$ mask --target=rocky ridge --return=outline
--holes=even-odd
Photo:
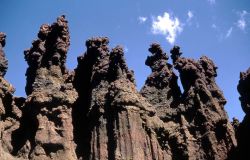
[[[147,57],[145,64],[150,67],[152,72],[147,78],[145,83],[140,92],[137,91],[133,71],[129,69],[125,61],[123,48],[119,45],[111,50],[108,45],[110,40],[106,37],[97,37],[86,40],[86,52],[77,58],[78,64],[74,71],[68,71],[65,64],[70,41],[68,23],[65,16],[60,16],[55,23],[42,25],[37,36],[30,49],[24,51],[24,56],[28,66],[26,73],[26,89],[27,98],[13,96],[15,90],[11,84],[4,79],[8,64],[3,49],[6,37],[4,33],[0,32],[0,159],[6,160],[25,159],[43,160],[58,159],[112,159],[156,159],[160,160],[171,159],[235,159],[249,157],[247,152],[250,144],[248,136],[249,124],[250,69],[246,72],[241,73],[238,89],[243,109],[246,115],[242,123],[235,119],[231,124],[224,109],[226,102],[222,92],[217,85],[215,81],[217,67],[206,55],[197,60],[182,57],[180,47],[176,46],[170,51],[172,64],[168,63],[169,57],[157,43],[152,43],[148,51],[152,54]],[[179,78],[184,91],[182,93],[177,82]],[[179,77],[174,72],[179,71]]]

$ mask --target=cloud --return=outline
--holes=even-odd
[[[191,20],[194,16],[193,12],[192,11],[188,11],[188,19]]]
[[[209,3],[213,5],[213,3],[214,5],[216,1],[214,0],[207,0]]]
[[[174,43],[176,39],[177,35],[181,33],[183,29],[180,20],[176,17],[171,17],[169,13],[165,12],[162,17],[160,15],[155,18],[153,18],[152,26],[151,30],[153,34],[158,35],[156,34],[165,36],[166,40],[171,44],[175,44]]]
[[[126,54],[129,50],[127,46],[124,47],[124,51]]]
[[[192,11],[189,10],[187,14],[188,16],[187,22],[188,21],[190,21],[193,17],[194,16]]]
[[[246,21],[244,19],[240,19],[237,21],[237,25],[241,30],[245,30],[246,25]]]
[[[145,23],[147,21],[147,17],[140,16],[138,17],[139,23]]]
[[[239,13],[240,17],[237,22],[237,27],[242,30],[244,31],[247,25],[246,20],[245,18],[247,14],[249,14],[247,11],[243,10],[243,11]]]
[[[216,30],[217,26],[216,24],[212,24],[211,26],[214,30],[215,28]]]
[[[233,29],[233,27],[230,27],[228,30],[225,38],[227,38],[231,36]]]

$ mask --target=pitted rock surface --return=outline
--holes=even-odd
[[[133,70],[130,70],[126,63],[123,47],[109,48],[109,39],[105,37],[94,37],[86,40],[86,51],[77,58],[78,64],[74,71],[69,71],[65,65],[70,43],[68,22],[65,16],[60,16],[53,24],[43,24],[38,32],[37,39],[32,42],[31,48],[24,51],[24,57],[28,65],[26,73],[26,98],[13,96],[15,88],[4,78],[8,67],[8,62],[5,56],[4,50],[6,35],[0,31],[0,160],[59,160],[63,159],[76,160],[115,160],[140,159],[151,160],[213,159],[220,160],[249,158],[250,105],[250,69],[240,74],[240,80],[238,86],[242,108],[246,115],[241,123],[235,117],[231,123],[224,108],[226,101],[216,82],[217,68],[210,58],[203,56],[198,60],[183,57],[179,47],[174,45],[169,54],[165,53],[159,43],[152,43],[149,48],[150,54],[144,63],[151,68],[151,72],[140,92],[137,91]],[[181,84],[177,84],[180,77]]]

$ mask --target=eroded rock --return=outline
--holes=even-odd
[[[21,120],[22,124],[13,134],[13,137],[16,142],[14,145],[14,154],[18,157],[33,159],[76,159],[75,148],[75,144],[73,140],[72,109],[72,106],[77,97],[77,93],[73,87],[71,75],[66,69],[65,65],[66,57],[69,45],[69,35],[67,21],[64,16],[57,17],[57,21],[51,25],[42,25],[38,34],[38,39],[33,42],[31,48],[25,51],[25,59],[29,66],[26,73],[27,78],[26,91],[28,96],[25,103],[23,116]]]
[[[74,72],[67,71],[65,64],[70,41],[68,25],[65,16],[60,16],[53,25],[45,24],[41,26],[36,40],[32,42],[32,47],[24,52],[28,67],[26,74],[27,79],[26,88],[27,98],[13,96],[14,88],[3,77],[6,72],[8,64],[3,51],[5,44],[5,34],[0,32],[0,159],[6,160],[27,159],[41,160],[60,159],[99,159],[104,160],[111,159],[155,159],[159,160],[176,159],[235,159],[248,157],[249,139],[249,81],[250,69],[246,72],[241,74],[241,79],[238,86],[242,107],[246,115],[242,123],[234,119],[231,126],[224,108],[226,101],[215,81],[217,67],[206,55],[197,60],[182,57],[180,47],[176,46],[171,50],[172,65],[168,62],[169,58],[158,43],[152,43],[148,51],[152,54],[147,57],[145,64],[150,67],[152,72],[148,77],[141,91],[137,92],[133,71],[129,69],[125,61],[123,48],[119,45],[111,50],[108,46],[110,40],[106,37],[99,37],[91,38],[86,41],[86,52],[77,58],[78,64]],[[181,82],[178,86],[176,71],[178,71]],[[239,144],[237,149],[237,144],[234,131],[236,131],[236,136]],[[183,93],[181,93],[179,85],[183,86]]]

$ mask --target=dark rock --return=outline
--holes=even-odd
[[[12,133],[13,142],[13,154],[24,159],[76,159],[75,148],[75,144],[73,141],[72,108],[73,104],[77,98],[77,94],[70,80],[71,74],[67,72],[65,66],[66,56],[69,45],[69,35],[67,21],[64,16],[58,17],[57,21],[51,25],[42,25],[38,34],[38,39],[33,42],[31,48],[25,51],[25,59],[29,66],[26,73],[27,79],[26,92],[28,96],[23,107],[22,106],[23,113],[20,127]],[[20,104],[20,99],[15,101]]]
[[[170,154],[171,159],[227,159],[232,157],[232,153],[237,145],[234,135],[234,130],[229,121],[223,107],[225,103],[225,100],[222,93],[219,89],[215,82],[216,72],[216,67],[210,59],[204,56],[198,61],[181,57],[180,47],[176,46],[171,50],[171,57],[173,60],[173,65],[179,72],[182,84],[184,90],[182,95],[177,84],[177,78],[174,73],[171,65],[167,63],[168,56],[166,56],[158,44],[152,44],[149,51],[154,54],[146,59],[146,65],[150,66],[152,70],[151,74],[147,79],[146,83],[141,91],[142,95],[147,98],[157,111],[157,115],[164,121],[164,125],[168,127],[165,131],[160,133],[160,143],[163,150]],[[165,142],[167,143],[167,148],[161,145]],[[158,76],[163,74],[162,78],[158,78]]]
[[[67,71],[65,65],[66,59],[66,55],[70,44],[69,39],[69,33],[68,28],[67,21],[64,16],[62,16],[57,18],[57,22],[56,22],[51,25],[43,24],[40,28],[38,35],[38,39],[34,41],[33,40],[32,47],[29,49],[25,50],[24,55],[25,55],[25,59],[27,62],[29,66],[26,73],[27,78],[26,91],[27,95],[31,94],[35,89],[36,88],[41,88],[40,84],[37,81],[35,84],[35,79],[38,75],[39,71],[37,71],[41,68],[45,68],[49,69],[53,66],[58,66],[53,68],[55,72],[60,72],[60,74],[67,74]],[[55,71],[57,67],[58,71]]]
[[[151,143],[145,127],[146,123],[146,117],[153,117],[154,110],[150,109],[149,105],[137,91],[134,83],[133,74],[128,68],[123,57],[123,50],[119,45],[110,52],[109,53],[108,44],[108,39],[104,37],[99,37],[97,38],[92,38],[86,42],[87,52],[82,56],[78,58],[78,66],[75,71],[75,79],[74,83],[79,95],[79,97],[73,112],[75,135],[75,140],[77,144],[77,150],[78,158],[87,159],[145,159],[143,158],[153,159],[153,157],[159,157],[163,158],[166,153],[162,153],[154,156],[149,153],[153,150],[156,154],[160,146],[155,137],[154,147],[153,148],[146,143]],[[85,126],[84,128],[80,126]]]
[[[25,98],[12,97],[15,91],[14,87],[7,81],[3,78],[7,70],[8,66],[8,62],[3,51],[3,47],[5,46],[5,39],[6,37],[4,33],[0,32],[0,159],[6,160],[9,159],[14,159],[14,157],[10,154],[13,150],[12,142],[13,140],[11,136],[11,135],[20,125],[20,117],[22,116],[22,112],[19,108],[23,105],[23,101],[19,101],[20,99],[24,99],[25,101]]]
[[[5,59],[5,54],[3,50],[3,46],[4,48],[6,41],[5,43],[6,35],[2,32],[0,32],[0,76],[3,77],[5,76],[3,75],[5,75],[8,68],[8,62],[6,58]]]
[[[171,51],[174,66],[179,72],[184,91],[181,97],[181,101],[179,107],[180,109],[178,114],[183,120],[179,119],[179,124],[182,120],[187,121],[187,126],[182,127],[187,128],[187,132],[183,136],[187,136],[193,139],[193,141],[185,142],[184,145],[187,150],[188,156],[186,156],[190,158],[207,159],[229,159],[231,155],[235,148],[237,144],[235,139],[234,130],[228,119],[228,117],[224,109],[224,105],[226,102],[224,96],[215,82],[215,78],[217,75],[216,70],[217,68],[214,64],[212,60],[205,56],[201,57],[198,61],[181,57],[180,48],[175,46]]]
[[[250,68],[245,72],[241,72],[240,74],[240,78],[238,86],[238,92],[240,93],[240,97],[239,98],[241,102],[241,106],[246,115],[245,116],[243,120],[238,126],[236,132],[236,137],[238,141],[238,155],[239,159],[249,159],[250,157],[249,151],[250,145],[250,137],[249,139],[250,131]]]
[[[173,71],[173,68],[171,64],[167,63],[168,58],[167,54],[163,51],[159,44],[154,43],[150,45],[149,51],[150,51],[152,55],[147,57],[145,64],[151,68],[152,72],[147,79],[145,84],[141,90],[141,94],[156,108],[157,114],[163,121],[173,119],[176,114],[177,107],[180,99],[181,93],[180,89],[177,83],[178,78]]]
[[[71,72],[66,69],[65,64],[70,41],[68,25],[65,16],[61,16],[51,25],[45,24],[41,26],[36,40],[32,42],[32,47],[24,52],[28,67],[26,74],[27,79],[26,88],[27,98],[13,96],[15,89],[3,77],[6,72],[8,64],[3,51],[5,44],[5,33],[0,33],[0,160],[31,159],[35,160],[66,159],[87,159],[133,159],[137,160],[144,159],[150,160],[155,159],[161,160],[172,159],[240,159],[249,158],[250,140],[249,136],[250,120],[249,116],[250,82],[250,69],[245,73],[241,73],[238,89],[243,110],[247,114],[242,122],[235,119],[230,123],[224,108],[226,101],[215,80],[217,67],[206,55],[197,60],[182,57],[181,47],[175,46],[171,51],[172,66],[168,61],[169,57],[157,43],[152,43],[148,51],[152,54],[147,57],[145,64],[150,67],[152,72],[148,77],[140,93],[137,91],[133,71],[129,69],[125,61],[123,49],[120,45],[110,50],[108,46],[110,40],[106,37],[99,37],[88,39],[85,44],[87,49],[85,53],[77,58],[78,64],[75,70]],[[183,92],[182,94],[177,82],[178,78],[174,72],[178,70]],[[235,137],[235,131],[238,142],[238,147]]]

